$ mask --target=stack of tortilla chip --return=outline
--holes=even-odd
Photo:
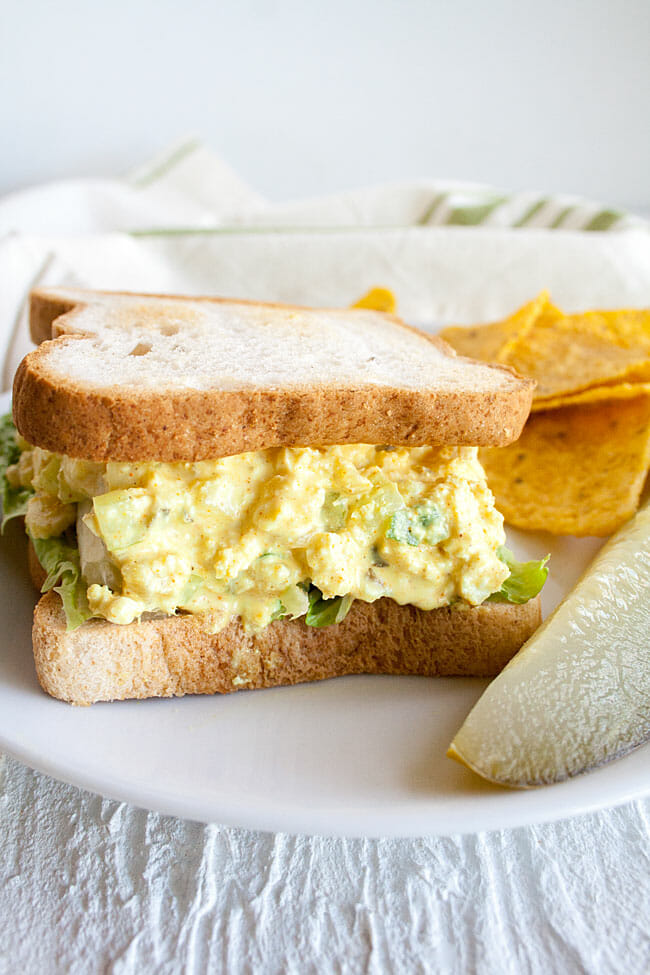
[[[553,305],[545,292],[503,321],[475,327],[449,327],[441,334],[460,354],[506,364],[538,382],[531,415],[519,440],[506,448],[484,448],[482,458],[496,502],[508,523],[520,528],[578,535],[606,535],[615,530],[636,511],[650,463],[650,310],[608,310],[566,315]]]

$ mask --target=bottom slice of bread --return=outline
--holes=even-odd
[[[539,597],[521,605],[489,603],[473,608],[455,606],[425,611],[384,598],[369,604],[357,600],[343,622],[321,629],[310,628],[301,620],[275,622],[256,634],[247,633],[237,620],[216,634],[207,634],[191,616],[175,616],[123,625],[93,619],[74,631],[68,631],[60,598],[52,591],[41,598],[34,613],[33,644],[37,675],[44,690],[55,697],[81,706],[102,701],[219,693],[292,684],[352,674],[380,674],[438,676],[495,676],[541,623]]]

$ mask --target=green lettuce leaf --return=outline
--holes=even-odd
[[[0,417],[0,467],[3,473],[6,468],[18,461],[21,452],[17,442],[17,432],[13,422],[12,414],[8,413]]]
[[[8,484],[6,478],[2,475],[2,521],[0,527],[0,531],[4,531],[5,526],[11,519],[26,515],[27,505],[29,500],[33,494],[32,490],[28,488],[15,488]]]
[[[24,516],[28,502],[33,493],[30,488],[14,487],[10,485],[6,477],[7,468],[18,461],[21,451],[17,441],[17,434],[11,414],[6,414],[0,418],[0,473],[2,508],[2,522],[0,528],[2,532],[7,522],[15,517]]]
[[[37,556],[41,565],[47,574],[41,590],[44,593],[52,589],[60,595],[66,616],[68,630],[74,630],[92,616],[86,597],[86,586],[82,581],[78,549],[70,545],[61,537],[45,539],[31,539]]]
[[[305,617],[305,623],[309,626],[320,628],[341,622],[347,614],[353,601],[352,596],[348,595],[335,597],[330,599],[324,599],[320,590],[313,585],[308,592],[309,608]]]
[[[546,566],[549,556],[538,561],[518,562],[511,551],[505,547],[501,547],[498,552],[499,557],[507,566],[510,570],[510,575],[504,582],[499,591],[491,595],[487,601],[504,601],[517,604],[522,604],[528,601],[540,592],[548,575],[548,570]]]
[[[276,607],[271,616],[271,621],[281,620],[287,616],[287,611],[280,599],[278,599],[277,602]]]

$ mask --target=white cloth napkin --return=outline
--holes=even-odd
[[[365,189],[328,198],[273,206],[266,204],[207,149],[193,143],[173,151],[126,181],[67,181],[17,193],[0,201],[0,354],[4,362],[2,389],[8,389],[17,364],[26,350],[27,330],[21,310],[30,287],[40,284],[68,284],[95,288],[224,295],[319,305],[346,305],[376,283],[395,291],[403,318],[425,326],[443,322],[472,323],[506,314],[545,287],[564,308],[650,305],[650,234],[645,221],[618,216],[607,233],[566,228],[605,224],[613,212],[569,197],[536,199],[531,193],[495,196],[490,188],[436,182]],[[549,230],[561,216],[563,229]]]
[[[83,793],[0,757],[0,972],[477,972],[481,973],[647,971],[650,966],[649,803],[644,802],[559,824],[474,836],[395,841],[353,841],[275,836],[183,822]],[[126,180],[62,182],[21,192],[0,201],[0,350],[3,388],[9,388],[16,364],[29,346],[25,314],[26,293],[37,284],[230,295],[304,303],[346,305],[374,284],[394,289],[404,318],[424,325],[485,320],[506,313],[545,287],[563,307],[650,305],[650,234],[644,223],[584,201],[529,193],[506,196],[488,188],[437,182],[365,189],[324,199],[269,206],[201,145],[183,144]]]

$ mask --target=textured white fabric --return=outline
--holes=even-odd
[[[246,973],[340,973],[433,972],[489,975],[641,973],[650,970],[649,910],[650,896],[650,803],[644,802],[552,825],[460,837],[367,841],[261,834],[161,817],[63,785],[6,759],[0,799],[0,972],[5,973]]]
[[[552,825],[460,837],[373,841],[277,836],[180,821],[97,797],[57,782],[0,755],[0,975],[11,973],[391,972],[512,973],[644,972],[650,970],[650,803],[642,802]],[[4,389],[28,344],[23,301],[33,283],[195,292],[208,291],[318,303],[345,304],[374,283],[395,287],[404,316],[421,322],[498,315],[547,286],[560,304],[650,304],[650,236],[644,228],[620,234],[552,234],[539,230],[408,228],[428,195],[424,186],[348,194],[327,202],[270,208],[204,149],[185,147],[138,173],[130,183],[78,181],[27,191],[0,202],[0,332]],[[225,227],[237,221],[285,228],[275,232],[134,235],[121,232],[174,226]],[[366,224],[365,229],[298,233],[286,225],[331,222],[333,212],[341,222]],[[376,213],[393,227],[371,229]]]

